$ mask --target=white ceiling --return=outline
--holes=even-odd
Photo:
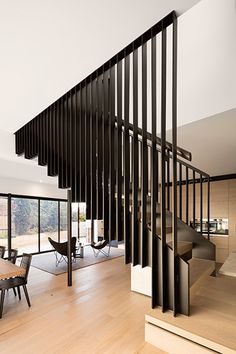
[[[46,177],[46,167],[36,167],[36,162],[17,157],[14,152],[14,139],[13,132],[35,116],[108,59],[164,16],[174,9],[181,14],[197,3],[199,0],[151,0],[147,1],[139,0],[124,0],[116,1],[102,0],[98,1],[92,0],[83,1],[79,0],[20,0],[14,0],[8,1],[0,0],[0,44],[1,48],[0,65],[0,93],[1,97],[0,114],[0,151],[1,175],[15,177],[33,181],[57,184],[57,178]],[[193,155],[193,164],[212,175],[218,175],[236,172],[236,164],[235,160],[236,142],[235,136],[236,126],[236,110],[232,110],[180,127],[178,131],[178,145],[190,150]]]
[[[22,0],[14,0],[8,1],[0,0],[0,44],[1,48],[0,65],[0,93],[1,97],[0,114],[0,129],[8,131],[12,133],[34,117],[40,112],[120,50],[171,11],[176,10],[178,14],[182,14],[200,0],[121,0],[117,1],[105,0]]]
[[[176,10],[179,16],[200,1],[198,0],[148,0],[121,0],[117,1],[105,0],[39,0],[14,0],[8,1],[0,0],[0,45],[1,49],[0,64],[0,93],[1,97],[0,114],[0,152],[1,176],[18,178],[38,182],[58,184],[57,178],[47,177],[47,169],[43,167],[36,167],[36,162],[17,157],[15,154],[13,133],[31,119],[120,50],[171,11]]]

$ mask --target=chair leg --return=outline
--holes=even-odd
[[[30,302],[28,293],[26,285],[23,285],[23,288],[27,302],[29,307],[31,307],[31,303]]]
[[[13,288],[14,295],[17,296],[15,288]]]
[[[20,288],[21,287],[17,286],[17,289],[19,300],[21,300],[21,295]]]
[[[2,318],[3,309],[5,294],[5,290],[3,290],[5,289],[1,290],[1,296],[0,311],[0,318]]]

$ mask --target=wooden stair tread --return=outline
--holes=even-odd
[[[172,226],[166,226],[166,234],[171,234],[172,232]],[[156,229],[157,234],[160,235],[161,235],[161,227],[159,226],[157,226]]]
[[[215,269],[215,262],[210,260],[195,258],[193,258],[188,261],[190,268],[190,288],[195,284],[202,278],[208,275],[210,276]]]
[[[177,244],[177,251],[179,255],[182,255],[192,250],[193,246],[192,242],[182,241],[178,241]],[[170,247],[172,248],[172,241],[168,241],[170,242],[167,242]]]

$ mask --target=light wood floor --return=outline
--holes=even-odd
[[[10,290],[6,296],[3,318],[0,322],[0,354],[23,354],[52,353],[101,354],[127,354],[140,353],[144,354],[164,353],[144,343],[144,321],[145,315],[150,309],[150,298],[130,291],[130,267],[123,264],[123,257],[78,270],[73,272],[74,286],[69,288],[66,286],[67,274],[55,276],[31,267],[28,288],[32,305],[29,310],[23,295],[20,303]]]

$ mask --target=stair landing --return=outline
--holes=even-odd
[[[183,346],[188,344],[190,345],[194,344],[198,345],[197,351],[186,351],[193,353],[217,353],[231,354],[236,353],[235,322],[236,324],[236,278],[228,277],[208,277],[194,298],[191,305],[191,313],[190,317],[179,315],[173,318],[173,313],[170,311],[163,313],[159,308],[150,311],[146,316],[146,321],[145,340],[161,349],[171,353],[185,353]],[[160,345],[165,334],[169,332],[172,337],[167,343],[168,348]],[[181,344],[175,344],[182,339]]]

